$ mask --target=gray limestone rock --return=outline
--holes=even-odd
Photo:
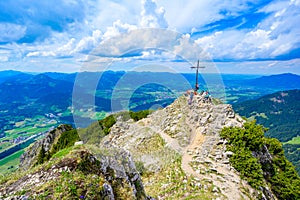
[[[37,157],[42,147],[43,147],[46,152],[49,151],[55,140],[55,139],[59,137],[63,132],[71,130],[73,128],[69,125],[60,125],[55,129],[47,133],[47,135],[43,139],[36,142],[23,154],[22,155],[20,159],[20,164],[19,168],[22,170],[26,170],[33,166],[36,162],[37,161]]]

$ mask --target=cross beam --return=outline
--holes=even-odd
[[[190,67],[193,69],[197,68],[196,69],[196,78],[195,89],[193,90],[197,91],[199,89],[198,78],[198,70],[201,68],[205,68],[205,66],[199,66],[199,59],[196,67],[194,66]]]

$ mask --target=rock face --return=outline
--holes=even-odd
[[[256,151],[253,151],[252,153],[254,157],[256,157],[263,166],[268,166],[269,169],[268,170],[269,172],[264,171],[263,173],[264,177],[269,177],[271,176],[270,172],[273,171],[274,171],[274,169],[272,165],[272,157],[266,145],[263,145],[261,149]],[[276,198],[272,191],[267,187],[261,187],[262,195],[262,199],[265,200],[275,200]]]
[[[244,122],[242,118],[234,113],[231,105],[207,102],[203,96],[195,95],[192,104],[188,105],[188,96],[179,97],[175,102],[164,109],[157,111],[145,118],[135,123],[132,121],[125,122],[120,119],[111,129],[111,133],[101,141],[101,146],[110,145],[117,147],[121,147],[131,152],[134,160],[143,162],[144,166],[150,171],[158,173],[161,168],[171,162],[168,155],[172,151],[181,155],[181,169],[189,176],[195,177],[201,185],[204,181],[214,186],[213,192],[217,198],[224,199],[250,199],[249,196],[255,197],[258,194],[246,182],[241,179],[237,171],[230,165],[229,158],[233,153],[226,151],[226,145],[227,141],[220,138],[219,133],[223,127],[242,126]],[[244,191],[248,191],[246,195]]]
[[[33,166],[37,161],[37,157],[42,147],[43,147],[46,152],[50,150],[51,146],[53,145],[55,141],[63,132],[68,131],[74,129],[69,125],[60,125],[55,129],[49,132],[43,139],[36,142],[23,154],[22,155],[20,161],[20,169],[25,170],[26,170]]]
[[[65,143],[69,143],[64,140],[72,141],[74,138],[65,137],[70,130],[74,131],[70,125],[61,125],[47,134],[45,138],[33,144],[21,157],[20,172],[16,174],[16,178],[7,181],[0,184],[0,199],[33,199],[45,197],[48,199],[107,199],[111,200],[118,199],[152,199],[146,195],[142,181],[129,152],[117,147],[109,146],[100,148],[93,146],[87,147],[80,142],[74,143],[74,146],[67,149],[63,149],[62,154],[48,154],[61,139]],[[44,156],[51,156],[42,164],[37,164],[40,155],[43,148]]]
[[[82,146],[80,147],[77,146],[74,150],[62,159],[55,161],[55,159],[50,167],[43,166],[33,170],[16,180],[12,180],[0,186],[0,195],[1,199],[28,199],[41,197],[44,191],[52,191],[47,194],[47,199],[57,199],[68,198],[64,196],[64,191],[56,193],[55,191],[57,187],[64,187],[67,191],[69,188],[65,185],[74,182],[76,190],[77,196],[69,196],[70,199],[78,198],[95,199],[108,199],[112,200],[117,199],[152,199],[146,195],[143,184],[129,153],[123,150],[115,148],[105,149],[91,153],[91,152]],[[96,192],[89,188],[92,188],[97,185],[97,189]],[[94,196],[91,196],[91,193],[94,192]],[[23,192],[23,195],[18,195]]]

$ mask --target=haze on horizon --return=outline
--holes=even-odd
[[[220,73],[243,74],[268,74],[291,73],[300,74],[300,0],[250,1],[237,0],[233,2],[228,0],[201,1],[195,0],[188,1],[146,0],[137,1],[131,0],[124,1],[92,0],[59,0],[48,1],[26,0],[9,0],[0,2],[0,70],[13,70],[35,72],[53,71],[58,72],[70,72],[81,71],[87,67],[104,67],[109,65],[111,70],[131,70],[151,64],[159,65],[177,72],[191,72],[189,66],[197,62],[183,59],[196,49],[203,50],[210,58]],[[174,45],[170,39],[173,34],[176,39]],[[190,41],[189,45],[186,41]]]

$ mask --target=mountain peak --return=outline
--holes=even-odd
[[[215,99],[213,103],[207,101],[202,95],[194,95],[191,105],[188,104],[189,95],[179,97],[173,104],[161,110],[156,111],[147,117],[137,122],[129,121],[125,122],[121,120],[116,123],[111,129],[111,133],[102,140],[101,146],[109,145],[110,146],[121,147],[131,152],[134,160],[142,162],[145,168],[153,173],[158,173],[166,166],[172,166],[175,156],[181,157],[181,161],[177,167],[181,169],[188,177],[194,177],[193,181],[195,185],[203,184],[203,181],[207,182],[206,187],[215,187],[213,196],[222,196],[229,199],[249,199],[242,192],[246,187],[248,191],[253,191],[249,185],[239,177],[239,175],[230,165],[229,158],[233,153],[226,151],[226,140],[221,139],[219,133],[223,127],[242,127],[244,120],[233,112],[231,105],[218,103]]]
[[[44,74],[39,74],[35,75],[30,79],[26,82],[34,83],[38,84],[45,83],[53,82],[55,80],[53,79],[48,76]]]

